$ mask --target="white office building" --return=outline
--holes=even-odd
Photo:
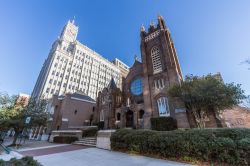
[[[121,71],[118,66],[117,66],[86,46],[80,43],[77,39],[78,27],[74,24],[74,20],[68,22],[65,26],[59,38],[53,44],[47,59],[45,61],[41,70],[31,97],[41,99],[39,98],[47,99],[51,98],[55,94],[62,95],[69,92],[74,93],[72,92],[80,91],[94,99],[96,99],[98,92],[108,85],[112,77],[113,77],[117,85],[121,88]]]

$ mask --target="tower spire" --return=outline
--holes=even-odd
[[[141,26],[141,30],[140,28],[141,32],[145,32],[145,28],[143,24]]]
[[[166,29],[166,27],[165,22],[163,18],[159,13],[158,15],[158,19],[157,17],[158,22],[158,26],[162,29]]]

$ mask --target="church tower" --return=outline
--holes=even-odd
[[[141,33],[140,31],[141,39],[141,46],[140,44],[141,51],[141,55],[143,70],[143,95],[145,107],[145,113],[144,118],[148,120],[144,121],[149,123],[144,125],[145,129],[150,127],[150,117],[169,116],[175,118],[175,111],[178,105],[170,100],[167,94],[167,91],[169,87],[175,84],[179,84],[183,78],[180,66],[174,45],[169,29],[167,28],[164,20],[162,16],[158,16],[157,22],[158,20],[157,26],[151,23],[146,33],[144,26],[141,27]]]

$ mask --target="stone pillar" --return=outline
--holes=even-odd
[[[37,139],[40,131],[40,128],[42,127],[38,126],[35,134],[34,139]]]
[[[34,127],[34,129],[32,135],[32,139],[36,138],[35,137],[35,135],[38,129],[38,127]]]
[[[35,128],[32,127],[29,132],[29,139],[31,139],[33,134],[33,129]]]
[[[43,134],[44,128],[43,126],[40,126],[38,134],[37,139],[38,140],[40,141]]]

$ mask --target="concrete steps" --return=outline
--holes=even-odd
[[[96,147],[96,137],[85,137],[81,139],[72,143],[72,144],[77,145],[91,146]]]

